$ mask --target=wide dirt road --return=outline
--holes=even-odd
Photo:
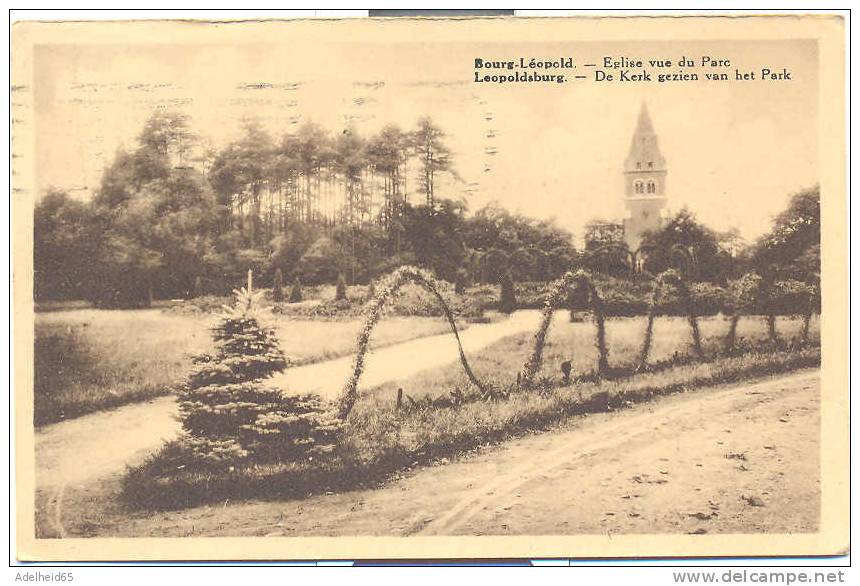
[[[217,535],[516,535],[565,534],[815,532],[819,521],[819,370],[809,370],[775,378],[670,396],[617,412],[573,418],[555,430],[518,439],[448,463],[407,473],[379,489],[320,496],[297,501],[210,506],[128,520],[101,528],[97,533],[136,536]]]

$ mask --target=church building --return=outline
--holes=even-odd
[[[664,209],[666,204],[666,180],[667,170],[666,161],[659,148],[658,139],[645,103],[643,101],[628,155],[624,164],[625,194],[625,207],[627,211],[623,221],[624,239],[630,251],[635,253],[639,248],[645,232],[659,229],[662,225]]]

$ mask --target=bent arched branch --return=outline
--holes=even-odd
[[[590,276],[587,272],[581,270],[576,272],[567,272],[559,279],[553,282],[544,304],[541,321],[534,335],[534,339],[531,353],[521,369],[518,378],[520,386],[528,386],[534,379],[542,363],[542,356],[547,334],[551,323],[554,311],[562,304],[568,292],[580,287],[585,287],[588,295],[588,301],[596,325],[595,340],[598,352],[598,373],[604,373],[608,368],[608,352],[605,339],[605,320],[602,302]]]
[[[477,378],[470,367],[465,355],[453,314],[439,291],[437,280],[430,273],[411,266],[402,266],[391,273],[380,287],[379,293],[372,299],[365,314],[365,323],[358,335],[355,355],[353,360],[352,373],[343,390],[339,402],[339,415],[343,420],[349,415],[357,399],[358,393],[358,384],[365,367],[365,356],[367,352],[371,333],[379,320],[386,304],[402,286],[409,282],[415,283],[427,290],[436,298],[443,310],[458,345],[460,360],[464,370],[471,383],[483,393],[487,392],[484,386]]]
[[[690,328],[694,352],[699,359],[706,359],[701,344],[701,336],[698,324],[698,320],[690,290],[686,282],[676,270],[670,269],[658,275],[655,280],[650,299],[645,333],[637,367],[637,371],[641,371],[646,368],[653,336],[653,327],[657,306],[662,295],[663,287],[672,287],[680,294]]]

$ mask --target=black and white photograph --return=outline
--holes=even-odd
[[[16,325],[17,523],[20,557],[36,560],[550,557],[839,554],[848,552],[847,241],[841,17],[398,19],[339,21],[19,23],[12,29],[12,182]]]

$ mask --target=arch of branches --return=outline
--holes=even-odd
[[[340,418],[346,418],[354,406],[358,395],[358,385],[365,366],[365,358],[373,329],[381,318],[384,307],[403,285],[411,282],[419,285],[435,297],[443,311],[458,345],[459,355],[463,369],[470,382],[484,395],[487,391],[485,385],[475,376],[465,355],[453,314],[440,292],[439,282],[428,272],[412,266],[403,266],[393,272],[382,282],[365,313],[365,322],[358,336],[351,374],[340,395],[338,411]],[[526,387],[532,384],[541,366],[546,338],[555,311],[561,307],[572,293],[584,291],[595,325],[595,343],[598,353],[597,372],[603,375],[609,368],[603,302],[589,273],[583,269],[575,272],[569,271],[552,283],[544,304],[540,323],[533,337],[532,350],[517,375],[518,386]],[[690,328],[693,350],[697,358],[705,360],[695,303],[686,280],[677,269],[669,269],[654,277],[644,335],[637,362],[636,371],[646,369],[652,343],[654,323],[661,300],[667,288],[675,289],[679,297]],[[733,293],[733,310],[725,340],[725,352],[734,349],[738,320],[768,290],[760,276],[749,272],[739,280]],[[809,309],[804,313],[800,344],[807,343],[814,303],[809,303]],[[771,340],[776,340],[775,318],[768,314],[768,323]]]
[[[689,287],[678,271],[670,269],[661,273],[655,278],[649,300],[649,306],[645,331],[636,369],[640,371],[646,368],[653,337],[653,326],[659,304],[665,288],[670,287],[677,291],[681,299],[690,328],[694,352],[699,359],[706,359],[702,346],[697,314]]]
[[[764,278],[753,271],[744,275],[734,283],[732,294],[734,307],[729,329],[724,346],[726,352],[730,352],[735,346],[737,324],[742,314],[756,307],[764,307],[768,336],[771,343],[780,344],[781,340],[776,327],[777,306],[779,295],[779,287],[784,286],[784,282],[775,282],[772,276]],[[805,307],[800,314],[802,318],[802,325],[798,343],[802,346],[809,342],[809,332],[812,317],[816,309],[816,301],[820,296],[820,288],[814,285],[805,285],[804,300]]]
[[[589,307],[592,313],[595,325],[595,343],[598,353],[597,374],[604,374],[609,368],[605,332],[605,317],[602,301],[589,274],[582,270],[575,272],[569,272],[552,284],[544,305],[540,324],[534,335],[532,350],[518,374],[518,385],[527,386],[532,383],[540,368],[546,339],[554,312],[562,305],[571,291],[585,289]],[[662,292],[667,287],[671,287],[677,291],[684,307],[690,327],[694,352],[699,359],[705,358],[702,347],[697,315],[690,291],[685,281],[676,270],[670,269],[656,276],[650,299],[645,333],[637,366],[638,371],[643,369],[647,363],[653,336],[653,325]]]
[[[595,342],[598,352],[598,372],[602,373],[608,370],[608,351],[605,338],[605,319],[602,301],[594,285],[590,275],[585,271],[580,270],[575,272],[567,272],[560,278],[552,283],[550,290],[545,301],[539,326],[534,335],[532,350],[529,356],[523,365],[518,375],[518,385],[525,387],[531,384],[540,368],[546,339],[554,312],[564,303],[570,293],[584,288],[587,294],[587,301],[593,316],[595,324]]]
[[[419,285],[435,297],[443,311],[458,345],[460,361],[469,380],[482,393],[486,393],[486,388],[474,374],[465,355],[453,314],[440,292],[439,282],[428,272],[412,266],[402,266],[391,273],[378,288],[366,311],[364,324],[358,335],[356,349],[352,365],[352,372],[341,393],[338,403],[338,414],[342,419],[347,417],[357,401],[359,381],[365,366],[365,357],[368,350],[370,337],[374,328],[379,321],[386,303],[394,296],[401,287],[410,282]]]

